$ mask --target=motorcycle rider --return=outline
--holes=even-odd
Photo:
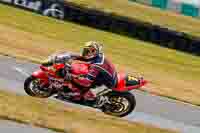
[[[85,100],[95,100],[95,96],[90,90],[90,88],[94,85],[104,85],[108,87],[108,88],[112,88],[116,86],[117,82],[117,73],[115,68],[113,64],[106,59],[103,52],[101,51],[102,47],[103,47],[101,43],[94,41],[88,41],[90,42],[86,42],[83,48],[80,56],[75,56],[74,54],[73,59],[74,59],[90,63],[89,71],[87,74],[77,78],[73,78],[72,75],[68,74],[67,73],[65,79],[68,80],[72,81],[71,88],[69,88],[80,95],[75,96],[74,99],[75,100],[81,100],[82,97],[82,95]]]

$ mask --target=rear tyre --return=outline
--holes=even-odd
[[[128,92],[121,93],[117,92],[112,92],[108,94],[108,98],[110,103],[109,104],[105,104],[102,109],[103,112],[110,115],[119,117],[123,117],[129,114],[135,109],[136,103],[135,97],[132,93]]]
[[[24,89],[27,94],[34,97],[45,98],[47,98],[53,95],[52,91],[49,89],[48,88],[46,92],[46,89],[45,91],[40,88],[40,79],[38,79],[32,76],[31,76],[27,78],[24,83]]]

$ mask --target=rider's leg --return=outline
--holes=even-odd
[[[74,100],[78,101],[79,100],[83,100],[81,99],[92,101],[96,99],[96,95],[89,89],[91,88],[84,88],[81,86],[75,83],[70,83],[68,86],[68,87],[72,92],[76,93],[76,94],[73,99]]]
[[[69,90],[73,93],[72,96],[73,94],[72,98],[73,96],[72,100],[76,101],[80,101],[82,98],[80,89],[75,85],[71,83],[69,85],[68,83],[68,88],[64,88],[64,91],[64,92],[69,93],[69,91],[65,90],[66,89],[71,89]]]

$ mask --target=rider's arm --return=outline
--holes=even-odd
[[[99,73],[99,71],[93,64],[89,69],[89,70],[88,74],[85,75],[81,77],[77,78],[74,79],[74,81],[82,86],[86,87],[90,87],[91,85],[94,81]]]
[[[63,63],[72,59],[73,60],[84,60],[81,58],[83,57],[79,55],[74,53],[69,53],[65,52],[67,53],[54,54],[56,55],[54,56],[53,57],[50,61],[49,59],[43,60],[41,64],[44,66],[50,66],[54,64],[55,63]]]
[[[82,60],[83,59],[82,56],[78,55],[80,54],[71,53],[71,58],[74,60]]]
[[[53,65],[53,62],[48,60],[43,60],[41,64],[44,66],[48,67],[49,66]]]
[[[64,54],[60,59],[61,63],[63,60],[63,62],[67,61],[71,62],[69,61],[75,60],[84,61],[83,57],[78,54],[74,53],[67,53],[69,54]]]

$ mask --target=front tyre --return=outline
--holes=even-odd
[[[42,88],[40,88],[41,80],[32,76],[31,76],[27,78],[24,83],[24,89],[27,94],[34,97],[44,98],[48,98],[49,97],[53,94],[51,90],[49,89],[42,90]]]
[[[136,101],[134,95],[132,93],[128,92],[122,92],[124,93],[116,92],[111,92],[107,95],[110,103],[109,104],[105,104],[102,109],[103,112],[110,115],[119,117],[123,117],[129,114],[134,110],[136,105]]]

